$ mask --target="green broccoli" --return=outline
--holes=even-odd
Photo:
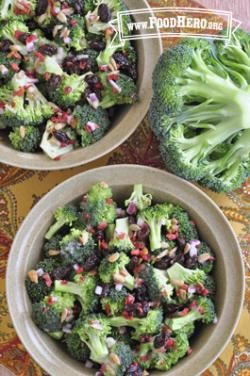
[[[139,209],[140,211],[147,208],[147,207],[151,206],[152,199],[152,195],[148,193],[147,194],[143,194],[143,188],[142,184],[135,184],[131,196],[126,200],[125,201],[125,206],[128,207],[131,205],[135,205],[138,211]]]
[[[21,60],[13,57],[7,57],[5,52],[0,52],[0,79],[1,85],[6,83],[12,79],[15,74],[20,68]]]
[[[150,230],[150,234],[149,236],[151,252],[161,248],[162,240],[162,236],[161,232],[162,228],[163,225],[167,225],[168,222],[169,224],[169,216],[168,211],[170,214],[171,210],[171,206],[168,208],[169,207],[158,204],[157,205],[145,209],[139,213],[139,219],[146,223],[149,226]]]
[[[68,263],[75,263],[84,264],[87,260],[87,259],[95,254],[95,243],[93,239],[91,234],[85,230],[79,230],[72,228],[69,234],[63,237],[60,243],[60,251],[61,249],[60,255],[63,260]]]
[[[48,93],[50,100],[56,104],[61,108],[67,109],[77,104],[80,100],[82,95],[87,87],[87,83],[85,81],[85,76],[93,73],[89,72],[80,76],[73,74],[69,75],[65,73],[61,76],[61,80],[59,85],[53,90],[49,90]]]
[[[19,38],[20,33],[24,33],[28,35],[29,31],[28,27],[21,21],[20,21],[15,18],[16,19],[10,20],[1,28],[0,33],[0,39],[7,39],[14,45],[18,47],[18,51],[23,55],[27,55],[27,53],[28,53],[26,44],[22,43],[19,39],[18,36]]]
[[[121,316],[117,316],[109,318],[109,322],[111,326],[117,327],[126,326],[133,328],[135,330],[132,335],[132,338],[138,340],[142,336],[146,334],[153,334],[157,333],[161,329],[163,318],[163,314],[161,309],[150,310],[146,317],[142,318],[140,318],[134,317],[130,319],[126,319],[125,317]]]
[[[73,310],[75,299],[73,295],[68,294],[64,294],[53,292],[47,297],[45,297],[43,301],[36,303],[32,304],[32,317],[37,326],[42,330],[47,333],[52,337],[56,339],[61,339],[63,335],[62,329],[64,324],[73,320]]]
[[[89,274],[77,274],[74,278],[74,282],[57,280],[55,282],[55,291],[76,295],[77,299],[79,300],[82,307],[82,310],[85,315],[95,311],[98,305],[97,295],[95,295],[95,291],[97,284],[97,279],[95,275]]]
[[[68,204],[63,207],[58,208],[54,213],[54,217],[56,221],[49,229],[45,236],[46,239],[49,240],[65,225],[70,226],[78,219],[78,214],[77,209],[74,205],[70,204]]]
[[[197,245],[198,253],[198,262],[199,268],[208,274],[211,273],[212,270],[214,265],[215,260],[215,256],[213,252],[209,246],[204,242],[200,242],[202,243],[198,246]]]
[[[123,217],[125,218],[120,218],[116,219],[116,222],[113,237],[109,243],[109,247],[110,249],[115,251],[128,253],[135,248],[129,236],[129,224],[128,217]]]
[[[116,51],[124,45],[125,44],[121,43],[119,39],[115,37],[113,39],[111,35],[108,35],[106,39],[106,46],[104,50],[100,52],[100,53],[96,60],[99,67],[101,68],[104,66],[110,66],[112,57]]]
[[[10,19],[19,19],[24,20],[30,18],[34,16],[37,3],[37,1],[35,0],[2,0],[0,4],[0,20],[3,21]]]
[[[81,341],[80,337],[77,332],[77,326],[73,328],[72,332],[64,334],[64,342],[66,345],[66,349],[70,356],[75,359],[82,362],[86,362],[89,359],[90,353],[89,349],[86,344],[82,341]]]
[[[113,376],[111,375],[121,376],[125,375],[127,370],[132,362],[134,358],[134,354],[129,346],[121,342],[116,342],[111,348],[109,352],[109,355],[103,364],[101,368],[104,375],[107,376]]]
[[[187,212],[182,208],[178,205],[176,205],[172,207],[170,216],[172,220],[173,218],[177,220],[179,237],[187,242],[192,241],[190,240],[198,239],[198,234],[197,230],[195,226],[191,220]]]
[[[51,250],[60,252],[60,243],[62,239],[62,235],[58,234],[55,234],[50,240],[46,241],[43,247],[43,250],[45,258],[51,257],[50,256],[50,252]]]
[[[60,31],[56,34],[55,39],[55,40],[59,45],[68,47],[69,48],[73,48],[77,51],[81,51],[87,47],[87,42],[84,29],[85,29],[85,24],[84,19],[82,16],[78,15],[72,15],[72,16],[68,18],[68,24],[67,28],[69,31],[69,35],[65,38],[61,32]],[[55,27],[59,26],[63,26],[59,24],[60,25],[55,25]]]
[[[143,280],[148,289],[149,296],[152,301],[160,301],[163,303],[168,303],[172,302],[172,297],[174,290],[173,286],[169,282],[165,271],[157,269],[153,267],[149,264],[145,264],[141,270],[139,275]]]
[[[126,266],[130,260],[128,256],[125,253],[121,252],[119,253],[115,253],[105,257],[101,262],[99,269],[99,277],[103,283],[110,283],[113,281],[118,284],[121,283],[130,290],[134,290],[135,282],[134,277],[127,271]]]
[[[216,286],[215,281],[213,277],[209,275],[207,275],[203,283],[204,288],[208,291],[208,296],[209,296],[213,298],[215,296],[216,292]]]
[[[106,340],[109,335],[111,331],[111,327],[110,327],[108,319],[104,315],[98,314],[92,314],[94,315],[89,315],[81,320],[76,331],[80,337],[81,341],[83,341],[88,347],[90,351],[90,359],[97,363],[102,364],[106,360],[109,353],[109,349],[108,349]]]
[[[168,166],[173,172],[186,179],[200,181],[217,191],[223,190],[227,191],[237,188],[244,180],[249,172],[249,151],[243,139],[237,144],[231,146],[217,159],[213,160],[216,153],[222,144],[228,143],[243,131],[243,135],[249,127],[247,119],[249,96],[248,72],[250,59],[248,46],[249,34],[239,31],[236,35],[236,40],[233,46],[227,46],[225,42],[214,43],[196,39],[184,42],[166,51],[161,57],[156,67],[153,78],[154,98],[151,104],[150,117],[153,129],[161,140],[161,150],[163,158]],[[160,107],[159,118],[157,112]]]
[[[25,284],[26,290],[30,299],[32,303],[38,302],[44,299],[48,295],[50,294],[53,288],[53,282],[51,276],[52,272],[57,266],[57,260],[53,259],[45,259],[39,262],[34,269],[29,271],[27,278],[25,280]]]
[[[81,105],[76,106],[74,110],[73,115],[76,121],[76,131],[79,136],[81,136],[81,146],[85,147],[100,140],[104,135],[110,126],[110,122],[107,111],[101,108],[95,109],[90,106],[85,104],[86,105],[80,106]]]
[[[119,313],[123,312],[125,305],[125,300],[128,295],[128,291],[123,287],[120,291],[118,291],[114,288],[110,289],[107,296],[101,298],[101,302],[102,308],[108,315],[114,316]]]
[[[176,262],[171,267],[167,269],[167,274],[170,280],[170,281],[179,280],[177,281],[182,281],[188,284],[203,283],[206,277],[206,275],[204,271],[199,269],[188,269]]]
[[[97,203],[98,201],[107,200],[111,199],[113,194],[112,195],[112,190],[109,185],[105,182],[99,182],[97,183],[92,185],[88,192],[86,196],[87,200],[93,203]]]
[[[184,327],[184,329],[186,325],[196,321],[201,320],[202,323],[209,324],[213,322],[215,318],[215,309],[212,300],[206,297],[198,297],[196,301],[196,305],[193,304],[193,308],[191,308],[189,312],[184,316],[180,317],[181,316],[173,317],[165,320],[165,324],[169,326],[174,332],[179,331]]]
[[[120,73],[118,79],[116,80],[109,78],[111,76],[101,73],[101,80],[103,85],[102,96],[103,98],[99,105],[104,109],[112,107],[116,105],[129,104],[134,104],[137,100],[137,89],[133,79],[125,75]]]
[[[24,152],[36,152],[39,147],[39,146],[41,139],[41,132],[38,127],[30,126],[20,126],[19,128],[17,127],[11,132],[9,134],[9,138],[14,149]]]

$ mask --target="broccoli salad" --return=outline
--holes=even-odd
[[[49,0],[0,0],[0,129],[6,130],[11,144],[14,149],[24,152],[42,151],[52,159],[56,159],[78,147],[86,147],[100,140],[110,128],[116,112],[117,106],[136,103],[137,97],[137,52],[129,41],[121,42],[116,32],[118,11],[127,10],[122,0],[67,0],[61,1]],[[123,32],[129,34],[126,24],[128,17],[124,18]]]
[[[200,239],[196,226],[182,207],[167,202],[154,204],[152,195],[144,192],[141,184],[136,184],[130,197],[124,203],[114,201],[111,188],[104,181],[93,185],[79,203],[69,204],[57,209],[54,214],[54,222],[46,233],[43,248],[43,259],[28,274],[25,281],[27,292],[32,303],[32,317],[36,325],[51,337],[61,342],[68,354],[90,368],[96,369],[96,376],[135,376],[148,374],[147,371],[155,369],[165,371],[172,367],[182,358],[192,353],[190,338],[197,334],[202,324],[217,323],[214,304],[215,282],[211,274],[215,260],[215,255],[208,245]]]

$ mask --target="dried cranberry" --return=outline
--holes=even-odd
[[[100,40],[101,41],[97,40],[94,40],[89,43],[90,48],[98,52],[100,52],[104,50],[106,46],[105,42]]]
[[[86,260],[86,262],[84,264],[84,269],[85,271],[89,271],[93,269],[100,264],[100,260],[98,256],[95,254],[91,256]]]
[[[104,4],[100,4],[98,8],[98,16],[100,17],[100,21],[105,23],[109,22],[112,18],[112,14],[109,8],[106,4],[102,3]]]
[[[71,265],[67,265],[67,266],[58,267],[53,270],[52,275],[53,279],[58,280],[67,279],[72,269]]]
[[[140,241],[145,241],[145,239],[147,239],[149,235],[150,231],[149,227],[146,223],[142,225],[141,230],[137,232],[137,239]]]
[[[38,0],[37,3],[37,4],[35,12],[36,16],[40,16],[44,14],[44,12],[45,14],[48,7],[48,0]]]
[[[57,54],[58,50],[56,46],[51,44],[44,44],[39,47],[39,52],[40,52],[45,55],[52,56],[56,54]]]
[[[64,144],[68,144],[70,140],[67,134],[66,133],[66,132],[55,130],[53,133],[54,137],[60,142]]]
[[[17,39],[23,44],[27,43],[26,42],[26,40],[29,35],[29,33],[26,33],[22,32],[24,33],[20,33]]]
[[[10,50],[11,42],[8,40],[7,39],[3,39],[0,43],[0,51],[4,52],[8,52]]]
[[[51,88],[55,88],[59,86],[61,82],[61,76],[53,74],[50,79],[49,82],[49,84]]]

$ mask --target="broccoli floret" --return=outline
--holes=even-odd
[[[152,125],[158,136],[162,136],[161,151],[167,166],[175,173],[187,179],[200,181],[217,191],[234,189],[246,178],[248,169],[249,151],[242,143],[231,147],[217,160],[213,161],[214,155],[221,145],[228,142],[237,135],[249,128],[247,117],[249,97],[249,66],[250,58],[248,54],[249,34],[240,31],[232,47],[223,42],[217,42],[217,51],[212,43],[200,40],[194,40],[182,43],[165,52],[161,57],[155,70],[153,79],[154,89],[154,99],[151,105],[150,117]],[[158,107],[162,107],[159,120],[157,113]],[[165,110],[166,116],[162,116]]]
[[[83,313],[88,314],[95,311],[99,302],[95,293],[97,282],[96,276],[89,274],[77,274],[74,278],[74,282],[67,281],[65,284],[65,281],[57,280],[55,282],[55,291],[72,294],[76,295],[81,304]]]
[[[153,207],[150,207],[140,212],[139,216],[140,220],[144,221],[149,227],[150,229],[150,233],[149,237],[150,243],[150,247],[152,252],[156,250],[161,248],[162,238],[161,232],[162,226],[167,224],[169,220],[169,216],[168,211],[170,214],[171,208],[172,206],[167,207],[167,204],[165,207],[161,205],[158,204]]]
[[[199,269],[188,269],[176,262],[171,267],[167,269],[167,274],[170,280],[170,281],[175,280],[183,281],[184,282],[188,284],[203,283],[206,277],[206,276],[205,272]]]
[[[31,55],[25,58],[25,67],[28,71],[30,68],[31,72],[33,69],[38,74],[40,79],[42,79],[45,74],[48,73],[52,75],[62,76],[63,75],[63,71],[58,61],[58,59],[56,55],[52,56],[44,56],[44,58],[42,61],[34,55],[34,56]]]
[[[199,297],[196,301],[196,305],[193,304],[193,308],[184,316],[180,317],[174,317],[170,319],[165,319],[165,324],[169,326],[174,332],[179,331],[188,324],[189,324],[196,321],[201,320],[202,323],[209,324],[213,322],[215,318],[215,309],[212,300],[206,297]]]
[[[127,291],[124,287],[119,291],[118,292],[115,288],[111,288],[108,293],[108,295],[102,298],[101,297],[101,301],[102,309],[109,315],[114,316],[119,313],[121,313],[124,309],[125,304],[125,300],[128,295]]]
[[[104,375],[107,376],[115,375],[117,376],[121,376],[125,375],[127,370],[132,362],[134,358],[134,354],[129,346],[121,342],[118,342],[112,346],[110,350],[109,357],[108,355],[107,360],[103,363],[101,368]],[[116,361],[113,360],[115,359]]]
[[[110,283],[113,281],[118,284],[121,283],[130,290],[134,290],[135,282],[134,277],[127,271],[126,266],[130,260],[128,256],[122,252],[120,253],[115,253],[105,257],[102,261],[99,267],[99,276],[103,283]]]
[[[123,46],[123,44],[122,44],[117,37],[112,38],[112,36],[108,36],[106,39],[106,46],[104,50],[100,52],[99,56],[97,58],[97,63],[99,67],[108,66],[111,64],[111,59],[114,54],[117,50]]]
[[[138,97],[137,94],[137,89],[135,84],[133,80],[129,77],[125,75],[120,73],[118,79],[115,81],[108,78],[109,76],[105,74],[101,74],[101,80],[104,88],[102,91],[102,101],[100,102],[100,106],[105,109],[109,108],[116,105],[128,104],[132,104],[136,102]]]
[[[53,90],[49,90],[48,93],[50,100],[58,105],[59,107],[67,109],[72,106],[76,105],[80,100],[82,95],[87,87],[85,80],[86,75],[91,74],[91,72],[79,76],[75,74],[69,75],[65,73],[65,74],[61,76],[61,80],[59,85]]]
[[[155,351],[153,355],[153,364],[154,368],[159,369],[157,370],[167,371],[171,368],[182,358],[186,355],[189,348],[189,342],[187,336],[183,333],[179,333],[175,338],[175,340],[174,347],[172,348],[168,351],[164,353]]]
[[[177,331],[176,333],[184,334],[189,338],[194,334],[195,330],[195,324],[194,322],[190,322],[185,325],[185,326],[181,328],[179,332]]]
[[[77,331],[77,327],[73,329],[71,333],[66,333],[64,336],[64,342],[66,345],[66,349],[70,356],[75,359],[82,362],[86,362],[89,359],[90,353],[89,349],[85,343],[81,341],[80,337],[76,331]]]
[[[73,115],[76,121],[76,130],[77,134],[81,136],[81,146],[85,147],[94,143],[98,141],[103,137],[110,125],[110,122],[107,111],[101,108],[95,109],[88,105],[84,105],[82,106],[76,106],[74,110]]]
[[[113,237],[109,243],[109,247],[111,250],[115,250],[115,251],[128,253],[135,248],[135,247],[130,239],[129,234],[129,224],[128,217],[124,217],[126,218],[120,218],[116,219],[116,222]]]
[[[136,317],[129,319],[127,319],[122,316],[117,316],[109,318],[109,322],[111,326],[117,327],[126,326],[127,326],[132,328],[136,330],[133,332],[132,338],[138,340],[142,335],[149,334],[153,334],[158,333],[162,325],[163,318],[163,314],[161,309],[150,310],[146,317],[142,318],[138,318]]]
[[[42,140],[40,146],[43,151],[52,159],[56,159],[60,158],[67,153],[73,150],[75,146],[77,146],[76,134],[73,128],[69,126],[62,124],[63,127],[60,131],[56,130],[55,124],[51,119],[47,123],[45,131],[43,135]]]
[[[81,320],[76,331],[80,337],[83,342],[87,345],[90,351],[90,359],[97,363],[102,364],[106,359],[109,354],[109,351],[107,345],[107,338],[111,332],[111,328],[108,320],[105,316],[100,314],[90,315],[85,318]]]
[[[49,240],[65,225],[70,226],[78,219],[78,214],[77,209],[74,205],[70,204],[68,204],[63,207],[58,208],[54,213],[54,217],[56,221],[49,229],[45,236],[46,239]]]
[[[21,63],[21,60],[13,57],[7,57],[5,52],[0,52],[0,80],[1,86],[11,80],[15,73],[20,69],[19,67]]]
[[[213,252],[209,246],[204,242],[200,242],[202,243],[197,247],[198,251],[198,262],[199,268],[208,274],[211,273],[212,270],[214,265],[215,260],[215,256]]]
[[[36,0],[2,0],[0,4],[0,20],[17,19],[25,20],[34,16],[35,11],[37,2]]]
[[[19,52],[23,55],[27,55],[28,51],[27,50],[26,44],[24,44],[18,39],[19,33],[24,33],[28,35],[29,31],[28,27],[22,22],[16,19],[8,21],[1,29],[0,32],[0,39],[8,39],[13,45],[17,46]]]
[[[55,41],[60,45],[75,49],[77,51],[81,51],[87,47],[87,42],[84,29],[85,29],[85,24],[84,19],[82,16],[78,15],[74,15],[68,18],[68,25],[67,27],[69,31],[69,34],[67,38],[66,38],[59,32],[56,34]],[[60,25],[56,25],[55,27],[59,26]]]
[[[143,193],[143,188],[142,184],[135,184],[133,190],[133,191],[129,199],[125,200],[125,206],[128,207],[132,204],[133,205],[135,205],[138,210],[142,210],[145,209],[151,205],[152,199],[152,195],[148,193],[146,194]]]
[[[172,207],[170,218],[175,218],[178,222],[178,229],[179,237],[187,242],[192,241],[190,240],[198,239],[198,233],[196,228],[194,224],[191,220],[187,212],[183,210],[180,206],[176,205]]]
[[[208,295],[211,297],[214,297],[216,292],[216,286],[214,278],[211,276],[207,275],[203,283],[204,288],[208,291]]]
[[[157,269],[146,263],[140,272],[140,276],[144,281],[148,289],[149,296],[152,301],[160,301],[163,303],[169,303],[172,301],[172,297],[174,290],[173,286],[169,282],[165,271]]]
[[[93,203],[96,203],[101,200],[108,200],[112,198],[112,190],[106,182],[99,182],[93,185],[92,185],[88,192],[86,196],[87,200]]]
[[[53,288],[53,282],[51,278],[51,274],[57,266],[57,260],[51,259],[45,259],[37,264],[35,268],[29,272],[27,277],[25,280],[25,284],[28,295],[32,303],[41,301],[48,295],[50,294]]]
[[[62,329],[64,324],[73,320],[73,310],[75,299],[73,295],[67,294],[63,294],[55,292],[52,292],[50,296],[46,297],[42,302],[34,303],[32,306],[32,317],[37,326],[42,330],[50,335],[56,339],[61,339],[63,335]]]
[[[68,263],[75,263],[84,264],[87,260],[87,259],[95,254],[95,243],[93,239],[91,234],[85,230],[80,230],[73,228],[70,233],[63,238],[60,243],[60,247],[61,251],[60,255],[63,260]]]
[[[42,137],[39,128],[32,126],[21,126],[20,128],[16,128],[9,134],[9,138],[14,149],[24,152],[36,152],[39,147],[40,142]]]
[[[46,241],[43,247],[44,255],[46,258],[49,257],[50,257],[49,251],[53,250],[56,251],[60,251],[60,243],[62,239],[62,235],[58,234],[57,234],[50,239],[51,240]]]

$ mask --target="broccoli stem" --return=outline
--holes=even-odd
[[[78,284],[73,282],[67,281],[67,284],[62,283],[62,281],[58,280],[56,280],[55,283],[55,291],[63,292],[68,293],[74,294],[77,295],[81,295],[81,289],[80,289]]]
[[[63,220],[59,220],[57,221],[52,225],[47,233],[46,233],[45,237],[48,241],[49,240],[65,225],[65,221]]]
[[[107,357],[108,355],[108,350],[107,346],[102,343],[103,340],[98,336],[90,332],[88,332],[88,334],[89,340],[87,341],[83,339],[82,339],[86,344],[89,348],[91,352],[91,354],[90,358],[94,361],[98,363],[103,363]]]
[[[166,323],[174,332],[182,329],[184,326],[202,318],[202,314],[197,311],[199,310],[192,310],[186,315],[185,316],[172,319],[168,319],[167,318]]]
[[[149,219],[148,224],[150,228],[150,234],[149,236],[151,249],[152,251],[161,248],[161,226],[159,223],[155,223],[155,220],[154,222],[153,218],[151,222]]]

